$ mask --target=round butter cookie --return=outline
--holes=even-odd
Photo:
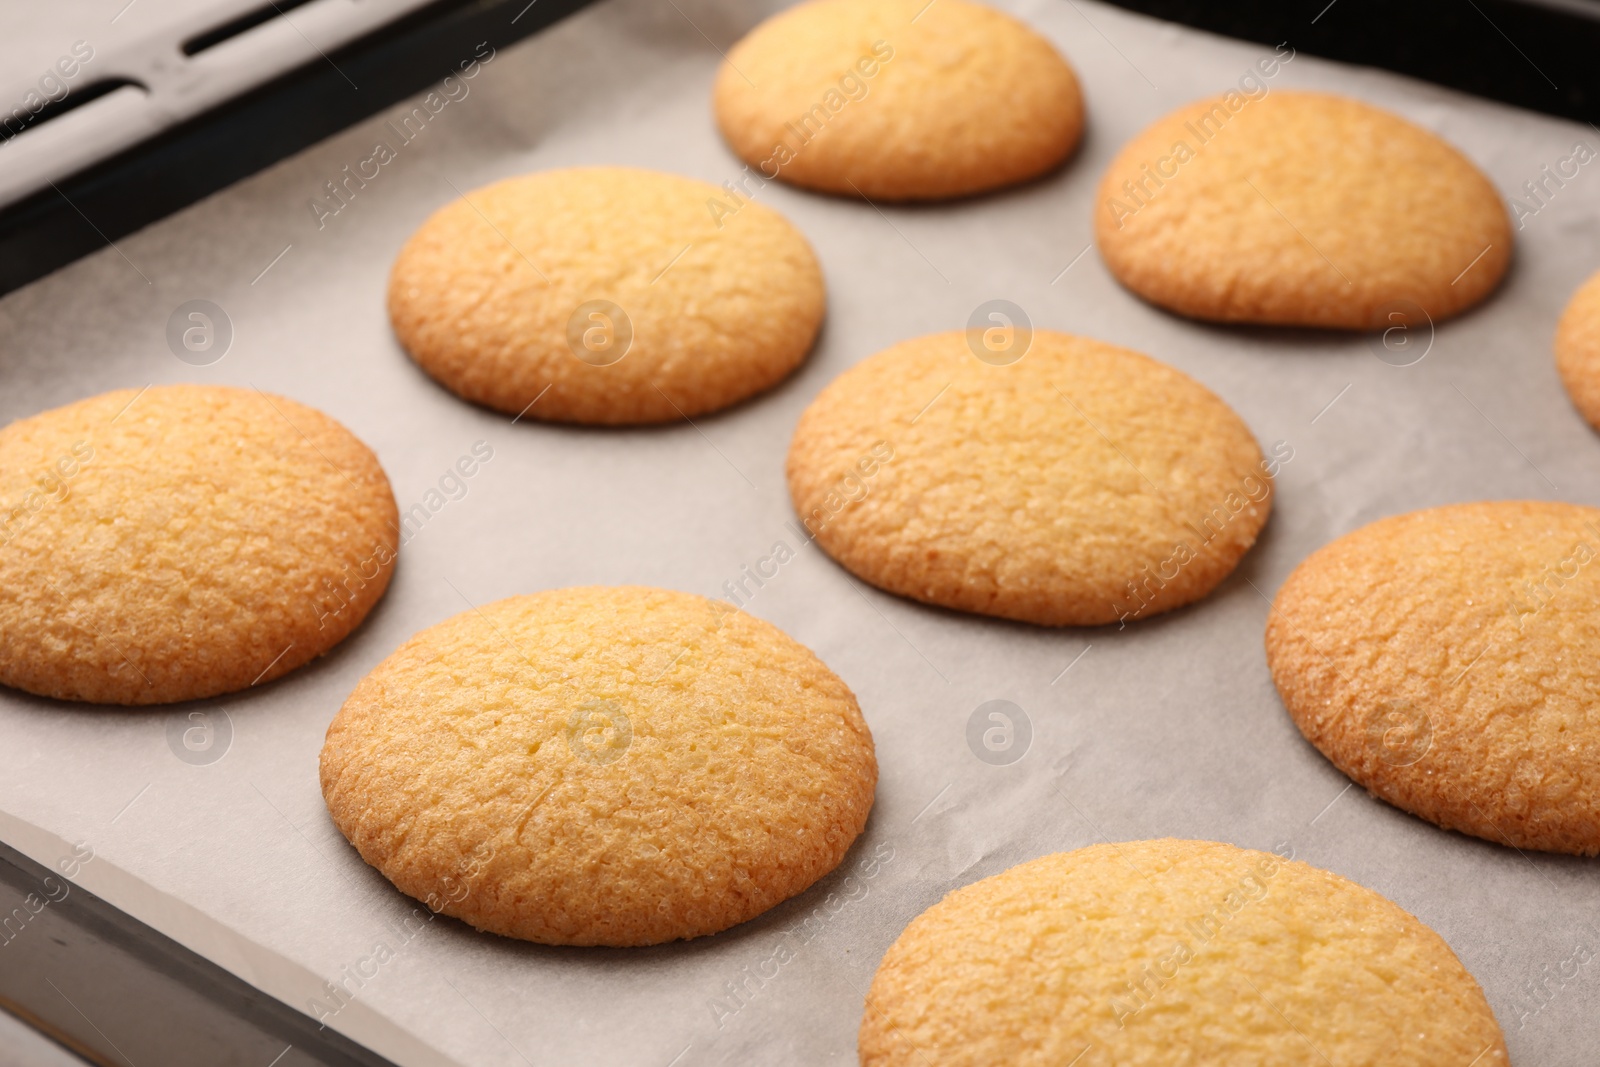
[[[763,22],[730,51],[716,79],[713,101],[718,124],[730,147],[751,166],[754,180],[777,178],[823,192],[890,200],[924,200],[964,196],[1021,182],[1054,169],[1079,142],[1084,123],[1082,96],[1072,68],[1047,40],[1005,13],[962,0],[808,0]]]
[[[872,740],[851,690],[810,652],[771,625],[699,596],[641,587],[586,587],[515,597],[460,614],[413,637],[363,680],[331,723],[321,758],[322,791],[334,821],[364,857],[404,892],[481,930],[548,944],[638,946],[717,933],[800,893],[838,864],[866,824],[878,775]]]
[[[1284,704],[1304,735],[1339,768],[1377,797],[1444,827],[1523,849],[1594,855],[1600,852],[1600,562],[1600,509],[1550,502],[1504,501],[1453,505],[1385,518],[1345,535],[1303,561],[1279,590],[1266,629],[1267,661]]]
[[[1252,97],[1238,91],[1188,104],[1153,124],[1124,147],[1101,180],[1095,215],[1096,242],[1113,276],[1146,300],[1186,316],[1219,321],[1372,330],[1426,318],[1437,321],[1476,305],[1496,287],[1511,260],[1512,236],[1508,214],[1494,186],[1466,157],[1432,133],[1379,108],[1332,94],[1278,90]]]
[[[106,704],[145,705],[215,696],[276,678],[333,648],[361,622],[389,585],[395,558],[397,509],[386,477],[373,453],[337,421],[291,400],[247,389],[192,384],[113,391],[14,422],[0,431],[0,683],[44,696]]]
[[[1174,1064],[1243,1064],[1291,1067],[1368,1064],[1406,1067],[1507,1067],[1504,1039],[1480,987],[1440,937],[1396,904],[1335,874],[1270,854],[1208,842],[1167,839],[1096,845],[1033,860],[952,892],[911,922],[885,955],[868,993],[858,1038],[861,1067],[1066,1067],[1155,1067]]]
[[[1191,378],[1142,354],[1084,338],[1040,330],[1008,342],[1026,353],[1009,363],[997,363],[977,332],[949,332],[902,342],[854,366],[825,388],[799,420],[786,465],[791,498],[802,522],[825,550],[857,576],[883,589],[927,603],[1051,626],[1133,621],[1192,602],[1216,587],[1249,548],[1268,517],[1278,460],[1264,459],[1248,428],[1224,402]]]
[[[1596,273],[1581,286],[1573,296],[1561,319],[1555,339],[1555,348],[1559,373],[1572,401],[1582,416],[1596,429],[1600,429],[1600,273]]]
[[[435,212],[407,242],[394,263],[388,290],[389,312],[396,336],[425,372],[465,399],[527,418],[594,424],[655,423],[682,419],[729,406],[779,382],[806,357],[824,317],[825,293],[820,267],[806,239],[776,211],[700,181],[640,169],[590,167],[548,171],[501,181],[469,193]]]

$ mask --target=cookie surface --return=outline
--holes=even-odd
[[[321,759],[322,790],[334,820],[363,856],[404,892],[483,930],[550,944],[642,946],[719,932],[799,893],[837,865],[866,823],[878,775],[872,741],[850,689],[809,651],[771,625],[695,595],[636,587],[587,587],[515,597],[466,612],[413,637],[360,684],[331,724]]]
[[[1053,169],[1073,151],[1083,131],[1083,103],[1074,71],[1047,40],[1011,17],[984,5],[954,0],[810,0],[766,20],[731,49],[717,77],[713,101],[720,132],[758,180],[775,178],[825,192],[887,200],[937,199],[967,195],[1024,181]]]
[[[11,423],[0,434],[0,683],[52,698],[141,706],[230,693],[281,676],[332,648],[355,628],[383,594],[394,570],[397,509],[386,477],[373,453],[337,421],[291,400],[249,389],[175,384],[106,393]]]
[[[1440,825],[1517,848],[1593,855],[1600,852],[1600,568],[1600,510],[1562,503],[1504,500],[1442,507],[1382,519],[1327,544],[1299,565],[1278,592],[1266,631],[1267,660],[1283,702],[1304,735],[1338,767],[1377,797]]]
[[[1573,403],[1580,413],[1591,426],[1600,429],[1600,272],[1586,281],[1574,294],[1562,316],[1555,339],[1555,348],[1559,373]]]
[[[1408,315],[1401,323],[1415,326],[1417,304],[1434,322],[1473,306],[1494,290],[1511,260],[1510,220],[1495,187],[1466,157],[1432,133],[1371,105],[1329,94],[1277,90],[1251,98],[1237,91],[1188,104],[1151,125],[1120,152],[1103,177],[1096,204],[1095,231],[1101,254],[1113,275],[1142,298],[1183,315],[1210,320],[1368,330],[1395,326],[1394,312]]]
[[[387,304],[397,338],[427,374],[470,401],[529,418],[596,424],[654,423],[682,419],[731,405],[777,383],[806,357],[824,316],[825,294],[819,264],[804,237],[778,213],[753,201],[731,207],[725,189],[674,175],[617,166],[548,171],[504,180],[466,194],[432,215],[404,245],[391,272]]]
[[[1143,618],[1196,600],[1220,583],[1254,541],[1270,510],[1275,461],[1264,460],[1248,428],[1222,400],[1180,372],[1133,351],[1050,331],[1033,331],[1022,358],[1000,365],[974,355],[987,350],[974,333],[950,332],[902,342],[849,369],[821,392],[799,421],[786,463],[791,497],[802,522],[829,554],[864,580],[902,596],[956,609],[1049,625],[1089,625]]]
[[[912,922],[885,955],[868,993],[858,1041],[862,1067],[1015,1065],[1019,1067],[1151,1067],[1174,1064],[1239,1064],[1311,1067],[1380,1063],[1394,1067],[1506,1067],[1505,1042],[1480,988],[1441,938],[1394,903],[1335,874],[1273,855],[1208,842],[1168,840],[1101,844],[1037,859],[952,892]]]

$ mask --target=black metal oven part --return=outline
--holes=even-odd
[[[1325,0],[1108,0],[1116,6],[1223,35],[1273,45],[1286,41],[1299,51],[1331,59],[1387,69],[1524,108],[1592,124],[1600,121],[1600,0]]]
[[[318,57],[260,87],[0,210],[0,295],[16,289],[382,110],[452,73],[454,63],[483,42],[498,49],[546,28],[592,0],[438,0],[325,57]],[[202,46],[219,32],[245,33],[234,22],[194,38]]]
[[[161,1064],[165,1067],[392,1067],[390,1062],[259,990],[73,883],[69,872],[44,866],[0,843],[0,1006],[92,1064],[120,1067],[132,1064]]]

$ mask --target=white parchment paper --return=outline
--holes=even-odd
[[[1093,187],[1118,145],[1177,103],[1230,86],[1274,49],[1199,34],[1083,0],[1005,2],[1055,42],[1082,75],[1091,120],[1082,150],[1058,173],[1024,188],[948,206],[880,209],[771,185],[758,194],[811,237],[829,279],[829,320],[810,362],[774,392],[692,426],[603,432],[510,421],[456,400],[416,371],[390,336],[382,300],[388,266],[407,233],[459,191],[536,168],[601,162],[651,166],[721,183],[743,170],[717,139],[707,101],[720,53],[775,5],[731,0],[609,0],[481,64],[408,143],[387,124],[422,99],[397,107],[0,301],[0,417],[7,421],[105,389],[184,380],[252,385],[293,396],[339,418],[376,449],[406,510],[481,440],[494,455],[404,548],[393,588],[363,628],[332,655],[268,687],[197,705],[145,711],[96,710],[0,692],[0,836],[47,864],[88,842],[80,883],[303,1011],[335,981],[357,991],[328,1023],[403,1065],[852,1063],[863,993],[883,952],[910,919],[950,889],[1045,853],[1107,840],[1181,836],[1279,848],[1386,894],[1444,935],[1487,990],[1519,1065],[1591,1065],[1600,1046],[1600,962],[1563,968],[1578,946],[1600,951],[1595,863],[1516,851],[1445,832],[1367,797],[1303,741],[1278,703],[1261,652],[1267,600],[1298,561],[1334,536],[1393,512],[1476,498],[1600,499],[1600,441],[1567,405],[1549,348],[1566,297],[1600,262],[1600,165],[1587,165],[1522,221],[1512,276],[1486,307],[1439,327],[1423,360],[1405,368],[1379,361],[1365,337],[1210,327],[1164,315],[1119,288],[1089,246]],[[566,584],[638,582],[714,594],[782,540],[798,551],[747,605],[817,651],[856,691],[876,737],[882,776],[870,826],[843,869],[802,896],[723,936],[639,951],[553,949],[502,940],[419,910],[360,861],[326,816],[315,762],[326,725],[358,679],[412,633],[479,602]],[[1274,518],[1237,573],[1202,604],[1126,628],[1052,631],[935,611],[870,590],[793,536],[781,465],[797,414],[838,372],[897,339],[963,326],[977,304],[996,297],[1020,304],[1035,324],[1126,344],[1184,369],[1234,405],[1266,448],[1287,446]],[[1510,197],[1582,142],[1600,149],[1595,130],[1299,54],[1266,84],[1334,89],[1392,108],[1460,145]],[[178,361],[165,340],[168,315],[192,298],[219,304],[235,333],[225,358],[200,368]],[[966,742],[969,717],[991,699],[1016,703],[1032,727],[1025,754],[1005,766],[980,761]],[[331,218],[308,206],[382,140],[395,156]],[[177,757],[194,711],[213,729],[210,764]]]

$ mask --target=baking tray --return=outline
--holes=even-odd
[[[130,1062],[180,1067],[389,1067],[383,1060],[306,1015],[270,997],[74,884],[81,866],[94,860],[88,843],[47,868],[0,843],[0,1031],[0,1067],[124,1066]],[[118,1036],[112,1040],[93,1020],[105,1020]],[[122,1050],[136,1049],[135,1061]]]
[[[1510,497],[1600,500],[1600,441],[1568,407],[1549,354],[1551,331],[1568,294],[1600,261],[1600,182],[1587,166],[1522,222],[1516,261],[1503,289],[1480,310],[1421,332],[1403,360],[1371,337],[1207,326],[1163,315],[1119,288],[1089,245],[1094,186],[1118,146],[1176,103],[1235,84],[1266,52],[1084,0],[1003,3],[1050,37],[1080,71],[1091,117],[1083,148],[1059,173],[1017,190],[942,206],[896,208],[767,186],[759,195],[810,235],[829,280],[830,314],[812,359],[776,390],[720,415],[656,429],[593,430],[512,420],[460,402],[419,373],[392,340],[381,299],[389,263],[407,234],[458,191],[537,168],[598,162],[658,167],[722,184],[743,169],[717,139],[706,100],[722,50],[776,6],[727,0],[606,0],[496,57],[322,229],[308,203],[345,167],[367,157],[405,103],[0,301],[1,419],[18,417],[104,389],[170,381],[224,382],[281,392],[332,413],[376,449],[406,510],[480,440],[495,456],[404,545],[392,589],[362,628],[330,656],[273,684],[222,699],[157,710],[95,709],[0,693],[0,838],[48,868],[87,846],[76,883],[262,990],[400,1065],[851,1063],[863,995],[882,953],[913,916],[951,889],[1044,853],[1104,841],[1175,835],[1285,851],[1386,894],[1444,935],[1483,985],[1521,1065],[1589,1066],[1600,1043],[1600,985],[1589,957],[1599,946],[1595,862],[1508,849],[1443,831],[1365,796],[1303,741],[1276,699],[1261,649],[1269,598],[1294,565],[1327,540],[1385,514],[1454,501]],[[713,595],[782,540],[798,551],[747,605],[817,651],[856,691],[877,742],[882,778],[869,828],[838,872],[770,913],[716,937],[640,950],[581,950],[512,943],[443,918],[407,923],[419,908],[361,863],[325,814],[315,768],[325,726],[360,677],[415,631],[495,597],[572,584],[641,582]],[[1273,519],[1237,572],[1203,603],[1122,629],[1049,630],[938,611],[866,588],[794,535],[781,466],[798,413],[840,371],[900,338],[962,326],[981,302],[1013,300],[1037,327],[1068,330],[1144,350],[1207,383],[1246,419],[1265,448],[1288,447]],[[1463,147],[1510,196],[1594,131],[1389,75],[1297,56],[1267,84],[1343,91],[1401,112]],[[168,318],[189,300],[212,301],[231,324],[231,344],[216,362],[176,358],[167,341]],[[967,741],[975,712],[996,699],[1015,704],[1016,745],[1001,758]],[[111,1039],[137,1032],[136,1019],[94,1018]],[[356,990],[332,1012],[327,982]]]

